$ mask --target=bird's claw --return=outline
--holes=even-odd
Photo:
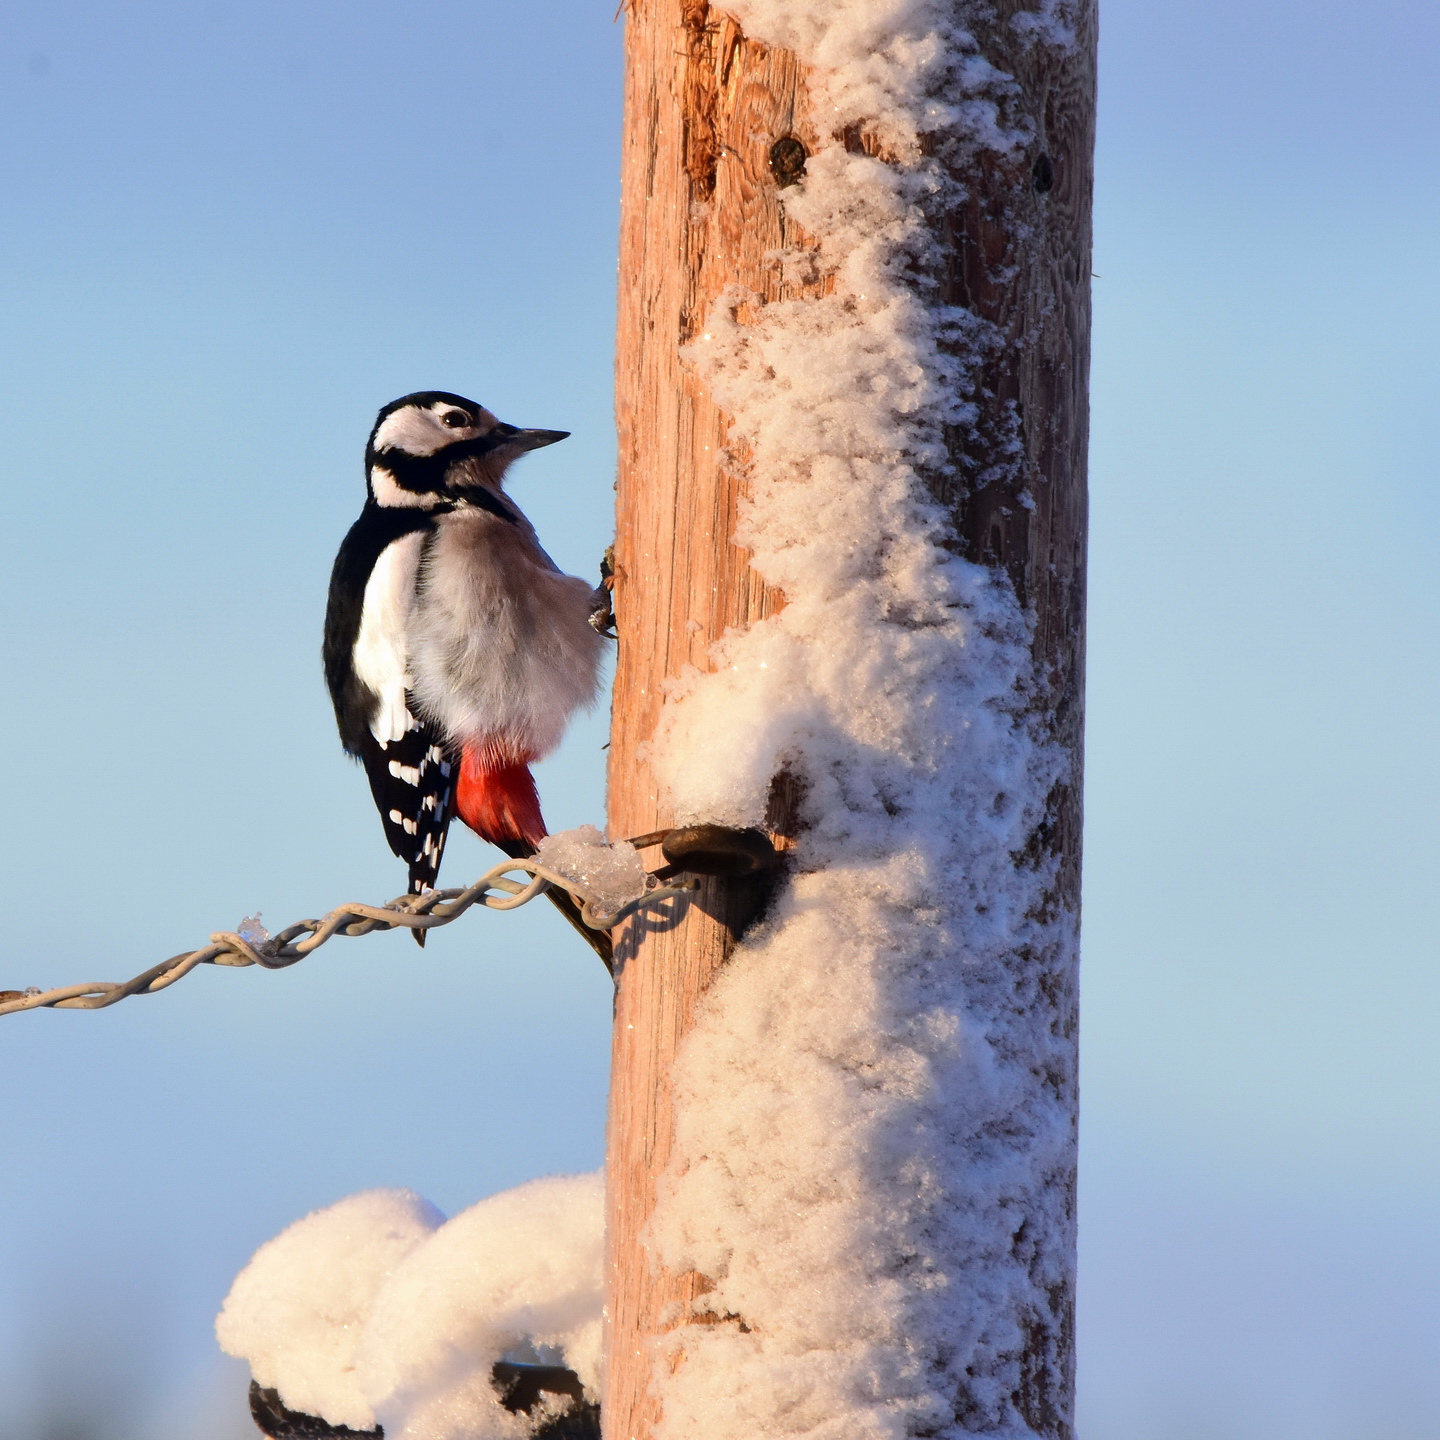
[[[598,633],[612,639],[617,638],[616,621],[613,605],[614,575],[614,545],[608,546],[600,565],[601,583],[593,590],[591,598],[591,609],[588,617],[589,623]]]

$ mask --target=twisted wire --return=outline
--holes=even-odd
[[[336,908],[318,920],[301,920],[270,936],[258,927],[212,933],[208,946],[170,957],[124,982],[97,982],[40,990],[0,990],[0,1016],[41,1008],[101,1010],[133,995],[158,993],[204,964],[281,969],[293,965],[336,936],[355,936],[400,928],[425,931],[453,923],[474,906],[506,911],[521,907],[553,887],[566,891],[580,904],[583,921],[594,930],[609,930],[632,914],[694,888],[694,880],[665,883],[649,875],[646,893],[610,912],[599,910],[594,892],[529,858],[504,861],[463,889],[430,890],[420,895],[403,895],[381,906],[353,903]],[[518,872],[528,877],[523,882],[509,877]]]

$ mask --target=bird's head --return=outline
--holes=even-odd
[[[380,411],[368,442],[366,456],[367,482],[371,499],[380,506],[430,508],[464,499],[465,492],[479,487],[498,488],[509,465],[522,454],[566,438],[569,432],[519,428],[502,422],[475,402],[448,392],[417,392],[392,402]]]

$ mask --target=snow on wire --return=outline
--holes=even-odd
[[[398,897],[382,906],[351,903],[336,908],[319,920],[302,920],[270,936],[256,918],[243,921],[236,931],[213,933],[207,946],[171,957],[124,982],[93,982],[50,989],[0,990],[0,1016],[41,1008],[97,1010],[136,994],[153,994],[168,987],[202,964],[281,969],[297,963],[336,935],[357,936],[392,929],[430,930],[452,923],[476,905],[503,911],[521,907],[553,887],[566,891],[580,904],[584,923],[597,931],[607,931],[630,915],[694,888],[694,881],[662,882],[648,875],[645,893],[612,909],[598,909],[605,896],[533,859],[506,859],[464,889],[442,889]],[[523,882],[509,877],[516,871],[527,876]]]

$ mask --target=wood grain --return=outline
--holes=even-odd
[[[669,823],[641,753],[655,726],[664,682],[688,664],[706,667],[706,650],[728,627],[749,625],[784,602],[750,570],[731,538],[736,526],[741,481],[725,463],[727,421],[678,358],[726,285],[740,284],[771,300],[788,294],[772,252],[804,241],[784,218],[769,153],[777,140],[795,135],[804,93],[795,57],[745,40],[734,23],[693,0],[646,0],[628,16],[617,411],[620,444],[615,589],[620,636],[610,762],[609,819],[612,835],[637,835]],[[654,1181],[669,1159],[672,1131],[669,1067],[701,997],[760,897],[714,879],[667,924],[639,920],[617,936],[618,982],[609,1127],[609,1363],[604,1423],[610,1436],[647,1436],[655,1418],[647,1338],[693,1318],[690,1303],[709,1286],[703,1276],[651,1273],[640,1238],[654,1204]]]
[[[807,241],[784,217],[772,147],[787,136],[815,149],[802,68],[792,54],[748,40],[730,19],[699,0],[631,0],[627,20],[617,391],[619,438],[615,595],[620,637],[610,753],[609,817],[612,836],[634,836],[670,823],[644,758],[667,680],[688,664],[707,668],[706,649],[730,626],[744,627],[783,605],[732,542],[743,481],[725,461],[727,422],[679,358],[725,287],[739,284],[770,300],[806,293],[787,286],[774,252]],[[965,172],[969,201],[937,222],[946,243],[945,298],[977,310],[1004,336],[986,372],[980,431],[952,438],[960,476],[934,482],[968,556],[1004,567],[1037,617],[1035,651],[1050,684],[1039,709],[1075,763],[1030,846],[1062,857],[1052,904],[1078,914],[1091,188],[1094,105],[1094,14],[1088,11],[1075,55],[1025,45],[1008,21],[1020,4],[1001,0],[980,39],[987,58],[1021,82],[1011,108],[1034,128],[1035,144],[1024,156]],[[636,920],[615,937],[618,978],[608,1143],[608,1366],[604,1426],[608,1440],[649,1440],[658,1414],[652,1369],[667,1362],[653,1340],[676,1326],[700,1322],[692,1302],[710,1286],[704,1276],[652,1271],[642,1237],[672,1145],[671,1063],[702,994],[765,897],[716,880],[667,919]],[[1055,1292],[1050,1315],[1025,1320],[1029,1340],[1017,1406],[1038,1434],[1068,1440],[1073,1402],[1073,1296]],[[1074,1039],[1076,982],[1069,955],[1016,957],[1017,965],[1048,967],[1041,983],[1057,1031]],[[998,459],[1009,414],[1020,413],[1025,464],[984,486],[973,481]],[[772,808],[771,827],[782,840],[793,827],[793,797],[781,776]],[[1074,1097],[1074,1067],[1068,1074],[1036,1077]],[[1054,1177],[1073,1194],[1073,1173]]]

